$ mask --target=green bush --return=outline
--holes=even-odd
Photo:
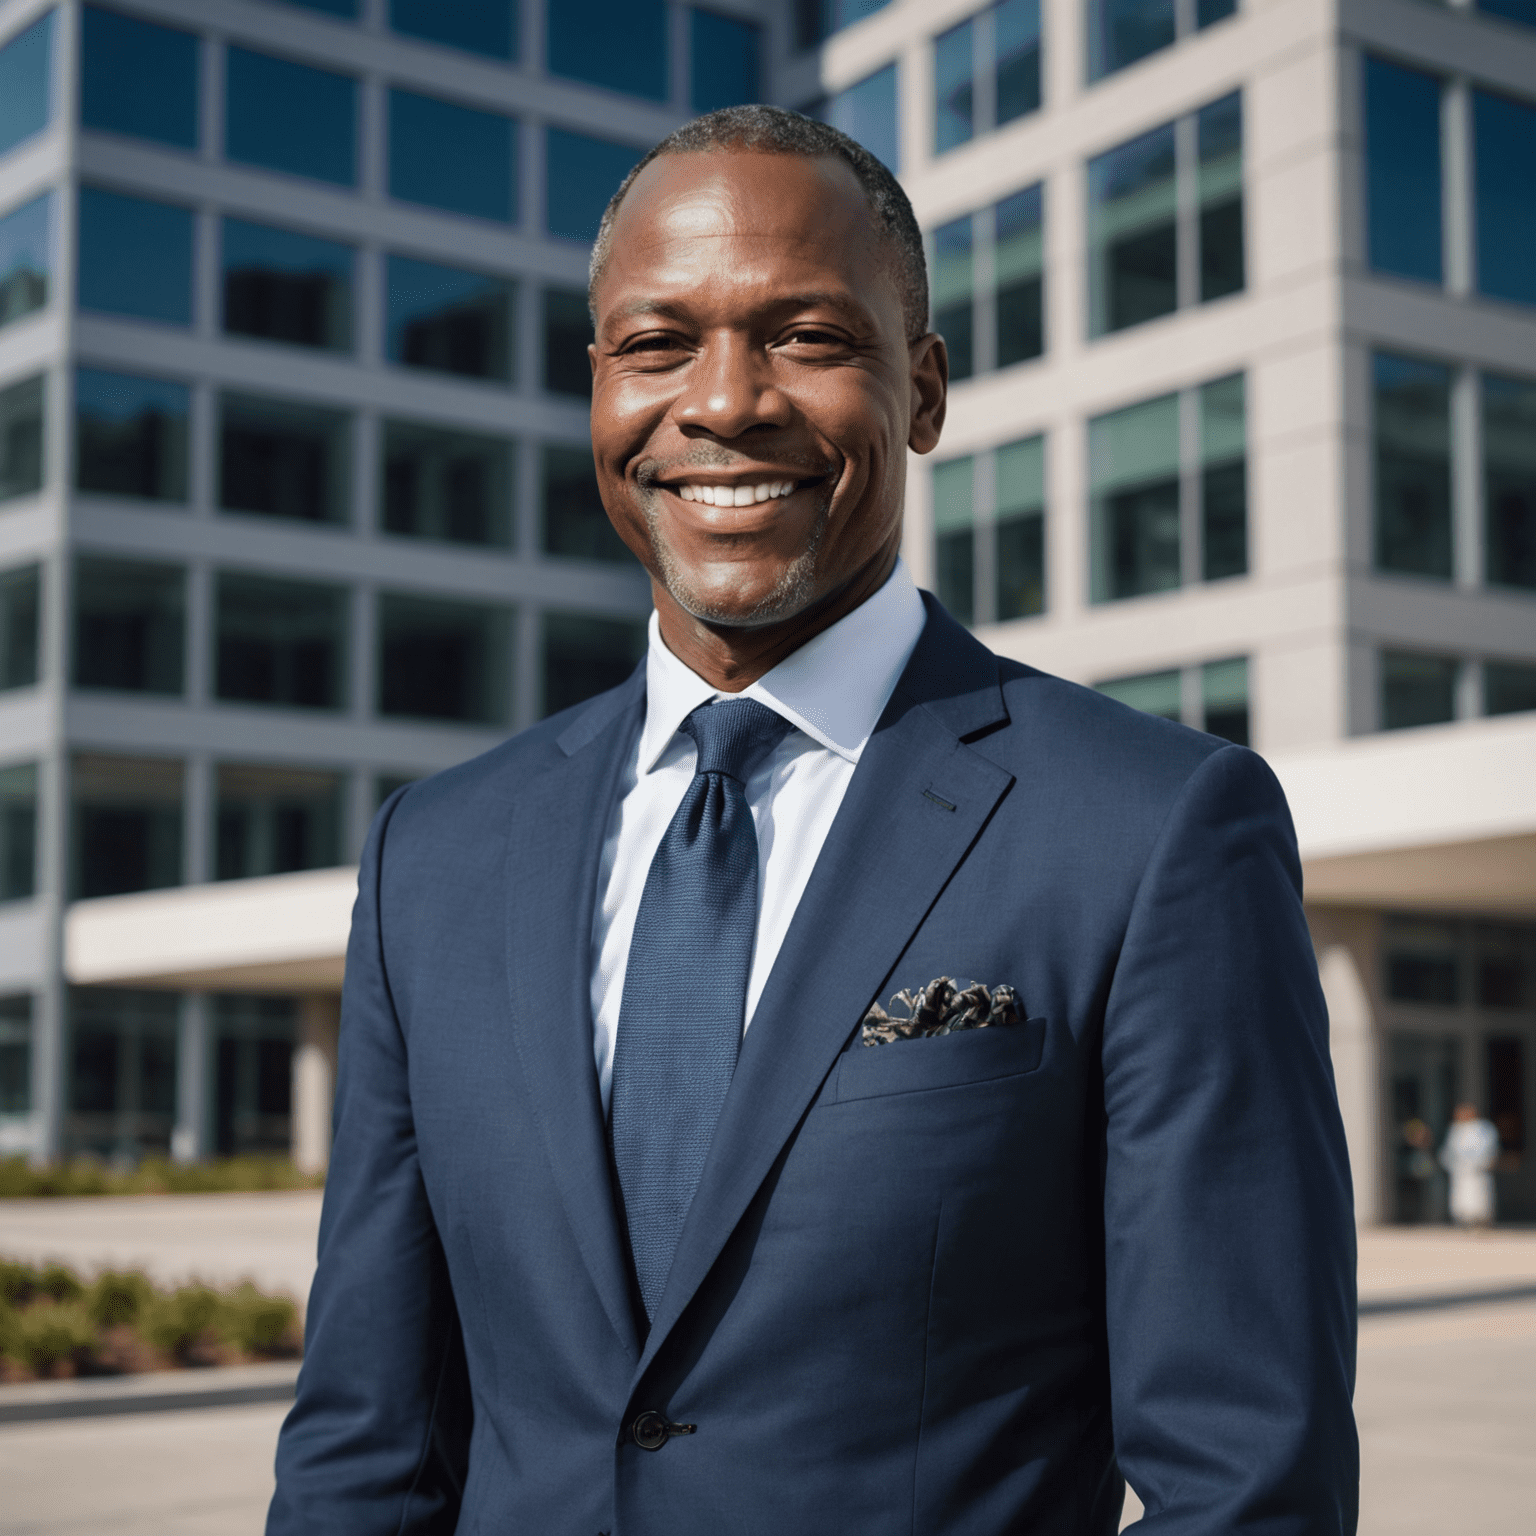
[[[59,1303],[78,1301],[84,1294],[85,1287],[74,1272],[62,1264],[54,1263],[45,1266],[38,1274],[37,1290]]]
[[[223,1296],[217,1326],[222,1338],[246,1354],[274,1354],[281,1350],[290,1336],[297,1332],[297,1305],[288,1298],[263,1294],[248,1281]]]
[[[40,1302],[11,1314],[12,1321],[7,1331],[5,1350],[7,1354],[39,1375],[44,1374],[55,1364],[91,1347],[96,1341],[96,1327],[80,1302]]]
[[[253,1192],[321,1187],[324,1176],[302,1174],[285,1158],[246,1156],[183,1164],[159,1158],[146,1159],[134,1170],[120,1172],[95,1159],[83,1158],[66,1163],[34,1167],[23,1157],[0,1158],[0,1198],[52,1198],[102,1195]]]
[[[86,1292],[86,1305],[88,1313],[96,1325],[103,1328],[135,1323],[145,1311],[155,1295],[154,1288],[142,1271],[101,1271]]]
[[[181,1288],[169,1295],[156,1295],[143,1313],[137,1328],[141,1336],[155,1348],[180,1359],[213,1328],[221,1313],[221,1297],[209,1287],[195,1284]]]
[[[39,1272],[36,1267],[23,1262],[8,1260],[0,1260],[0,1309],[21,1307],[31,1300],[38,1290]]]

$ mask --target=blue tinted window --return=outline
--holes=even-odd
[[[386,353],[390,360],[407,366],[483,378],[506,380],[511,375],[513,284],[505,279],[482,273],[391,255],[387,262]]]
[[[814,114],[862,144],[894,173],[899,170],[899,155],[897,117],[897,66],[893,63],[827,99]]]
[[[51,194],[44,195],[0,217],[0,327],[44,307],[47,301],[52,262]]]
[[[81,121],[85,127],[144,138],[184,148],[195,148],[198,140],[198,40],[193,34],[155,25],[87,5],[83,15],[81,81]]]
[[[190,390],[183,384],[82,367],[76,372],[76,486],[96,493],[170,502],[185,502],[187,486],[187,448]]]
[[[225,150],[230,160],[346,185],[355,183],[356,83],[352,78],[232,46],[227,55]]]
[[[1091,0],[1089,23],[1089,79],[1101,78],[1173,43],[1176,35],[1176,12],[1174,0]]]
[[[229,333],[336,350],[350,349],[354,252],[350,246],[289,230],[227,218],[222,225],[222,289],[224,330]]]
[[[397,32],[492,57],[511,60],[517,57],[517,26],[518,8],[516,0],[459,0],[447,5],[443,0],[391,0],[389,15],[391,27]]]
[[[47,126],[50,114],[51,46],[54,15],[50,12],[0,47],[0,154]]]
[[[191,324],[192,312],[193,215],[190,209],[82,186],[79,197],[79,256],[78,295],[81,308],[182,325]]]
[[[1039,0],[1001,0],[995,9],[996,95],[996,118],[999,126],[1038,108],[1040,104],[1040,19]]]
[[[736,105],[760,100],[760,28],[734,19],[696,9],[691,12],[691,109],[700,113]]]
[[[1477,283],[1482,294],[1536,305],[1536,107],[1481,91],[1473,91],[1474,122]]]
[[[276,0],[276,3],[286,4],[344,18],[356,19],[359,9],[359,0]]]
[[[516,123],[507,117],[396,89],[389,96],[389,191],[394,198],[506,223],[516,217]]]
[[[1368,260],[1373,269],[1437,283],[1442,279],[1440,108],[1441,81],[1434,77],[1368,56],[1365,61],[1365,136]]]
[[[934,152],[941,153],[970,140],[975,130],[974,113],[975,108],[974,23],[968,20],[934,39],[934,109],[935,113]]]
[[[667,8],[664,0],[549,0],[547,7],[548,65],[550,73],[658,101],[669,98],[667,59]]]
[[[1490,14],[1531,27],[1536,27],[1536,0],[1476,0],[1476,8],[1485,13]]]
[[[884,8],[891,0],[796,0],[795,9],[796,46],[802,49],[812,47],[839,31]]]
[[[1234,13],[1237,7],[1234,0],[1197,0],[1195,22],[1197,28],[1203,28]]]
[[[551,127],[546,130],[547,227],[550,233],[567,238],[590,241],[595,238],[604,209],[621,182],[644,153],[630,145],[594,138]]]

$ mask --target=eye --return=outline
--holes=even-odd
[[[676,349],[682,344],[676,337],[663,333],[649,333],[638,337],[625,344],[621,350],[624,355],[632,355],[638,353],[651,353]]]
[[[794,344],[814,346],[840,346],[845,344],[843,337],[829,330],[807,325],[795,328],[784,337],[785,344]]]

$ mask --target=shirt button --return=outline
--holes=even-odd
[[[646,1410],[637,1415],[631,1426],[631,1436],[635,1444],[643,1450],[658,1451],[669,1439],[667,1422],[663,1415],[653,1410]]]

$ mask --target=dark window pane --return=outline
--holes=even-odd
[[[1106,680],[1095,685],[1096,690],[1140,711],[1177,722],[1181,719],[1182,687],[1180,672],[1174,670]]]
[[[645,652],[647,638],[646,621],[609,618],[569,613],[546,612],[543,617],[543,716],[554,714],[625,682]]]
[[[51,11],[0,46],[0,155],[45,127],[50,119],[51,50],[54,15]]]
[[[1536,0],[1475,0],[1476,8],[1483,13],[1492,15],[1530,27],[1536,27]]]
[[[0,390],[0,502],[33,493],[43,485],[44,395],[43,378],[35,377]]]
[[[1198,111],[1197,120],[1200,265],[1200,300],[1207,301],[1243,290],[1245,279],[1243,223],[1241,94],[1234,93]]]
[[[1486,1008],[1520,1008],[1525,1005],[1526,995],[1527,967],[1519,953],[1497,956],[1484,955],[1479,957],[1476,970],[1476,999],[1479,1006]]]
[[[1519,1036],[1489,1038],[1486,1043],[1489,1093],[1489,1116],[1498,1130],[1501,1150],[1518,1153],[1525,1149],[1525,1070],[1524,1065],[1525,1041]],[[1519,1003],[1493,1003],[1492,1006],[1521,1006],[1524,990],[1521,985]]]
[[[1381,729],[1388,730],[1451,722],[1455,717],[1455,696],[1459,664],[1454,658],[1421,655],[1413,653],[1385,651],[1381,657]]]
[[[1442,279],[1442,210],[1440,128],[1441,82],[1435,77],[1367,56],[1364,62],[1364,114],[1368,260],[1373,269],[1439,284]]]
[[[1115,600],[1178,587],[1181,577],[1178,396],[1169,395],[1093,419],[1089,425],[1090,478],[1092,497],[1093,601]]]
[[[38,680],[41,604],[40,566],[30,566],[0,572],[0,690],[31,686]]]
[[[1452,1007],[1457,1002],[1458,984],[1458,967],[1455,958],[1405,954],[1392,954],[1387,957],[1387,992],[1392,1000]]]
[[[1489,662],[1484,663],[1483,712],[1491,716],[1536,710],[1536,663]]]
[[[1197,29],[1202,29],[1235,13],[1237,7],[1236,0],[1196,0],[1195,24]]]
[[[185,502],[187,493],[189,389],[182,384],[81,367],[76,371],[76,484],[82,491],[170,502]]]
[[[634,558],[618,536],[608,519],[599,492],[589,448],[546,445],[542,451],[543,524],[542,547],[548,554],[627,564]]]
[[[1374,358],[1376,506],[1376,564],[1380,569],[1449,579],[1452,574],[1450,427],[1450,370],[1437,364],[1378,353]]]
[[[193,218],[190,209],[84,186],[79,192],[79,301],[81,308],[186,326],[192,319],[192,260]]]
[[[74,603],[74,686],[174,696],[182,693],[185,620],[185,572],[179,567],[81,555],[75,562]]]
[[[32,997],[27,994],[0,995],[0,1114],[28,1114],[31,1108]]]
[[[0,902],[29,898],[36,892],[36,843],[38,772],[35,764],[14,764],[0,768]],[[0,1003],[0,1020],[5,1016]]]
[[[1177,262],[1174,127],[1168,123],[1089,162],[1091,334],[1107,333],[1172,312],[1177,304]]]
[[[387,262],[387,354],[390,360],[411,367],[481,378],[507,380],[511,372],[513,283],[499,277],[392,255]]]
[[[349,186],[355,183],[356,83],[351,77],[232,46],[227,51],[225,153],[229,160]]]
[[[1089,79],[1098,79],[1175,42],[1175,0],[1089,0]]]
[[[974,112],[974,62],[975,30],[973,22],[967,21],[934,38],[934,153],[939,154],[971,139],[975,131]]]
[[[996,344],[997,366],[1004,367],[1039,356],[1043,352],[1042,241],[1042,187],[1037,184],[998,202],[995,209]]]
[[[1202,576],[1207,581],[1247,573],[1245,376],[1234,375],[1202,386],[1199,393],[1201,476]]]
[[[1107,554],[1107,596],[1113,600],[1176,588],[1180,582],[1179,545],[1179,487],[1175,479],[1115,493],[1103,499],[1102,515]]]
[[[442,0],[390,0],[389,23],[396,32],[495,58],[511,61],[517,57],[517,30],[518,8],[516,0],[457,0],[452,4],[444,4]]]
[[[1202,707],[1202,729],[1206,732],[1242,746],[1250,745],[1248,662],[1245,657],[1204,664],[1201,671]]]
[[[71,778],[74,815],[71,897],[86,898],[180,885],[182,878],[182,818],[183,766],[175,760],[78,754],[73,759]]]
[[[897,110],[897,66],[893,63],[849,87],[824,99],[810,114],[848,134],[872,153],[895,174],[899,172],[899,140]]]
[[[1536,381],[1482,376],[1483,441],[1486,507],[1486,580],[1490,583],[1529,589],[1536,588]]]
[[[664,103],[670,95],[667,61],[667,8],[664,0],[548,0],[546,11],[549,73]]]
[[[213,1137],[215,1149],[222,1156],[251,1155],[287,1155],[291,1142],[291,1099],[292,1065],[297,1009],[292,998],[228,994],[213,998],[212,1023],[216,1045],[213,1089]]]
[[[317,770],[249,764],[219,764],[216,776],[215,838],[215,879],[245,878],[335,866],[341,862],[340,832],[343,780],[338,774]]]
[[[970,378],[975,370],[974,315],[973,227],[970,215],[937,228],[933,234],[934,256],[930,281],[934,328],[945,340],[949,357],[949,376],[952,382]]]
[[[222,222],[223,326],[228,333],[339,351],[351,350],[354,249],[348,245],[289,230],[227,218]]]
[[[891,0],[794,0],[795,46],[802,50],[813,46],[858,21],[883,9]]]
[[[550,127],[545,129],[546,151],[546,227],[551,234],[584,242],[594,240],[607,203],[644,152],[630,145]]]
[[[1039,614],[1044,611],[1044,516],[1037,513],[1020,517],[1000,519],[996,526],[996,620],[1002,621]]]
[[[508,117],[397,89],[389,92],[389,191],[397,199],[501,222],[511,222],[516,216],[516,122]]]
[[[502,608],[400,595],[385,595],[380,598],[378,712],[384,715],[496,725],[506,721],[510,652],[508,613]]]
[[[197,147],[199,106],[199,40],[191,33],[156,25],[91,6],[84,7],[81,43],[81,120],[84,127],[148,139],[189,149]]]
[[[111,1113],[116,1107],[118,1079],[118,1034],[104,1031],[77,1028],[72,1035],[71,1109],[81,1113]]]
[[[695,8],[691,13],[691,106],[694,113],[703,113],[730,106],[756,102],[761,98],[760,60],[761,30],[753,24]]]
[[[586,399],[591,397],[592,374],[587,348],[593,337],[586,290],[546,289],[544,295],[544,387],[551,392]]]
[[[52,194],[43,194],[0,218],[0,328],[44,307],[47,303],[52,266]]]
[[[390,421],[384,427],[383,505],[381,523],[385,531],[400,535],[478,545],[509,545],[511,541],[511,447],[504,440],[418,424]]]
[[[306,708],[336,709],[344,706],[348,592],[341,588],[255,576],[220,573],[216,587],[216,691],[218,699]]]
[[[1478,90],[1472,92],[1475,157],[1474,188],[1478,290],[1484,295],[1536,305],[1536,189],[1536,106]]]
[[[935,574],[937,595],[942,603],[960,622],[968,624],[975,622],[974,458],[967,456],[933,466],[933,522],[935,541]]]
[[[994,11],[996,62],[995,92],[997,125],[1001,126],[1038,108],[1041,100],[1040,71],[1040,17],[1039,0],[1000,0]]]
[[[341,523],[350,521],[348,481],[350,440],[349,421],[343,414],[311,406],[227,393],[220,400],[220,507],[225,510],[307,521]]]

